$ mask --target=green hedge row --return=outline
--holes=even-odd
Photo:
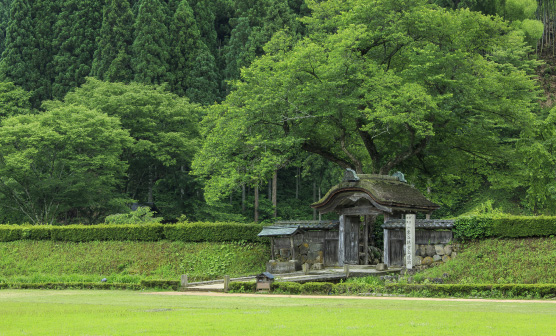
[[[141,280],[140,284],[120,283],[93,283],[89,282],[77,283],[53,282],[43,283],[0,283],[0,289],[121,289],[136,290],[157,288],[159,289],[178,290],[180,285],[180,281],[162,280]]]
[[[235,241],[263,241],[256,236],[262,229],[261,225],[254,224],[198,222],[194,223],[162,224],[141,224],[133,225],[129,224],[121,225],[111,224],[89,225],[45,226],[17,225],[0,225],[0,241],[5,242],[25,239],[32,240],[49,240],[78,242],[95,241],[147,241],[170,240],[174,241],[195,242],[207,241],[212,242]]]
[[[531,237],[539,237],[556,235],[556,216],[522,216],[500,215],[483,215],[479,216],[475,216],[456,218],[453,229],[454,237],[458,240],[465,240],[480,239],[492,237],[510,238]]]
[[[406,293],[425,293],[429,296],[458,296],[481,295],[500,297],[556,297],[556,284],[468,284],[464,285],[460,284],[426,284],[422,285],[406,284],[387,284],[385,288],[387,292]]]
[[[475,296],[481,295],[487,297],[535,297],[539,298],[552,297],[556,297],[556,284],[472,284],[468,285],[450,284],[428,284],[424,285],[404,284],[388,284],[382,286],[360,283],[340,283],[336,284],[325,282],[310,282],[303,284],[288,282],[274,282],[271,286],[271,291],[275,293],[294,294],[303,294],[332,295],[349,294],[353,295],[364,294],[383,294],[387,293],[400,294],[408,294],[428,296],[454,296],[458,297]],[[229,287],[231,292],[254,292],[257,285],[253,282],[231,282]]]

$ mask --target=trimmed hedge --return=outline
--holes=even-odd
[[[386,284],[386,290],[390,292],[405,293],[410,293],[427,292],[428,296],[463,296],[481,294],[499,294],[496,296],[509,297],[556,297],[556,284],[464,284],[425,284],[421,285],[407,284]]]
[[[153,288],[170,289],[176,291],[178,290],[182,282],[178,281],[168,280],[141,280],[140,282],[140,286],[146,288]]]
[[[138,290],[142,289],[141,285],[137,284],[117,283],[60,283],[50,282],[48,283],[19,283],[1,284],[0,288],[8,289],[61,289],[59,290],[68,289],[121,289]]]
[[[475,216],[456,218],[453,229],[454,237],[458,240],[468,240],[489,238],[493,237],[508,238],[539,237],[556,235],[556,216],[523,216],[501,215],[483,215],[479,216]]]
[[[381,295],[384,293],[405,294],[411,294],[416,295],[423,294],[428,297],[441,296],[441,297],[450,296],[460,297],[481,295],[487,297],[534,297],[539,298],[556,297],[556,284],[469,284],[465,285],[455,284],[387,284],[384,286],[356,283],[340,283],[336,284],[324,282],[311,282],[303,284],[288,282],[274,282],[271,286],[271,290],[278,293],[297,294],[338,295],[345,294],[354,295],[375,293]],[[256,289],[256,283],[252,282],[230,282],[230,291],[237,292],[254,292]]]
[[[197,223],[160,224],[114,224],[54,226],[46,225],[0,225],[0,242],[14,241],[23,239],[34,240],[51,240],[77,242],[100,241],[153,241],[166,240],[189,242],[198,242],[253,241],[259,242],[265,241],[257,237],[263,226],[256,224],[226,223],[213,223],[199,222]]]
[[[256,236],[262,230],[262,225],[252,224],[226,223],[198,222],[195,223],[182,223],[174,225],[164,225],[163,229],[165,238],[173,241],[184,241],[193,242],[210,241],[214,242],[233,241],[245,240],[250,241],[257,241],[261,240]]]

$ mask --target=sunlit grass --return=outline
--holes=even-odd
[[[221,297],[146,295],[139,292],[123,291],[50,291],[5,290],[0,292],[0,335],[159,335],[361,335],[426,335],[432,332],[444,335],[549,335],[556,326],[556,303],[510,302],[456,302],[354,299],[317,299],[273,297]]]

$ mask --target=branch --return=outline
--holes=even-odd
[[[397,165],[407,159],[417,154],[423,150],[427,146],[431,136],[427,136],[420,141],[420,142],[415,145],[411,146],[409,150],[404,153],[400,154],[390,161],[380,169],[379,174],[387,175],[390,170]]]
[[[356,125],[358,133],[361,138],[366,149],[371,158],[373,167],[373,174],[376,170],[376,165],[380,162],[381,156],[376,147],[376,144],[374,143],[374,139],[367,131],[363,131],[364,123],[359,117],[356,121]],[[388,132],[388,128],[387,130],[384,132]]]
[[[329,151],[319,146],[314,144],[315,143],[304,142],[301,147],[304,150],[311,153],[317,154],[328,160],[337,164],[344,169],[349,168],[353,168],[352,165],[343,159],[335,155]]]
[[[361,161],[356,158],[353,154],[348,151],[345,145],[345,132],[343,129],[341,130],[340,141],[341,147],[343,151],[352,161],[355,165],[355,169],[358,174],[362,174],[363,173]]]

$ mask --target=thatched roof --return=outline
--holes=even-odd
[[[414,187],[400,180],[398,176],[370,175],[355,175],[350,177],[346,177],[343,182],[331,188],[323,198],[310,206],[324,213],[354,206],[357,202],[361,203],[361,200],[365,200],[380,211],[390,213],[396,210],[405,211],[430,212],[439,208],[440,206],[430,201],[418,190]]]

